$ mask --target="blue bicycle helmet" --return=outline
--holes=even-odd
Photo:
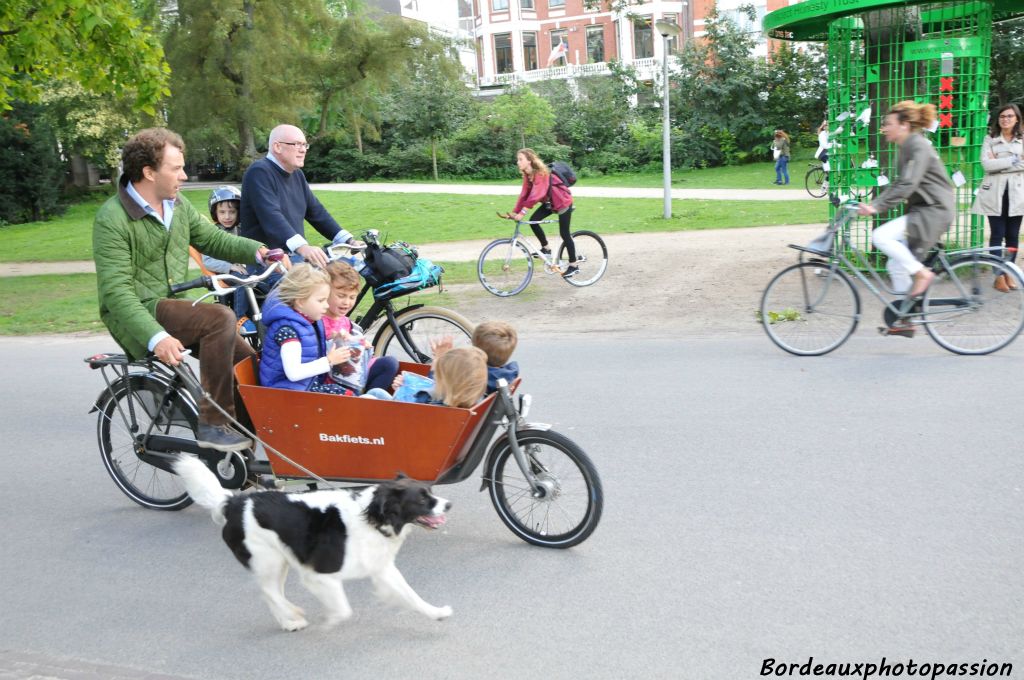
[[[217,222],[216,211],[216,207],[219,203],[227,201],[233,201],[238,202],[240,207],[241,192],[236,186],[224,185],[213,190],[210,195],[208,203],[211,218],[215,223]]]

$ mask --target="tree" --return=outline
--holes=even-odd
[[[342,16],[323,23],[320,28],[319,46],[307,68],[319,113],[316,135],[321,136],[327,133],[331,114],[341,114],[343,120],[351,126],[357,145],[361,147],[361,130],[367,119],[362,114],[373,109],[370,102],[389,80],[392,73],[409,73],[407,68],[421,49],[431,54],[436,53],[435,41],[430,38],[425,26],[403,20],[400,16],[388,15],[375,21],[347,7]]]
[[[45,116],[53,130],[65,157],[78,155],[106,171],[107,176],[116,177],[120,159],[120,150],[126,140],[128,132],[153,124],[152,119],[147,120],[132,108],[131,102],[120,99],[111,94],[98,94],[87,92],[77,82],[56,82],[43,94],[41,101],[45,107]]]
[[[0,119],[0,223],[17,223],[41,220],[57,212],[60,193],[63,183],[63,164],[58,153],[56,140],[38,105],[12,102],[9,109]]]
[[[177,20],[170,27],[167,40],[169,60],[173,68],[172,89],[174,96],[170,111],[171,124],[189,140],[199,137],[222,140],[241,167],[247,166],[256,156],[255,130],[299,119],[299,114],[312,102],[303,67],[309,63],[311,51],[308,38],[320,23],[329,19],[321,0],[294,0],[285,4],[272,0],[179,0]]]
[[[705,39],[688,41],[679,57],[679,71],[670,78],[673,91],[670,102],[672,117],[680,131],[680,152],[673,151],[673,156],[692,166],[708,164],[714,165],[729,160],[721,147],[748,149],[758,143],[767,124],[763,116],[759,75],[763,70],[760,60],[750,55],[755,43],[752,35],[742,31],[730,20],[719,15],[715,8],[707,16]]]
[[[119,97],[133,93],[136,107],[153,115],[157,103],[169,93],[167,85],[169,71],[161,47],[150,30],[142,25],[129,0],[6,0],[0,6],[0,110],[10,109],[14,100],[37,101],[41,93],[52,81],[62,79],[77,82],[88,92],[111,93]]]
[[[410,70],[411,77],[403,84],[396,86],[388,100],[387,112],[389,121],[395,127],[397,132],[408,140],[420,140],[430,145],[432,177],[438,180],[438,147],[442,140],[451,135],[465,123],[477,110],[468,88],[461,78],[461,66],[455,58],[444,52],[425,52],[420,54]]]
[[[991,56],[991,72],[990,105],[994,107],[1013,102],[1020,103],[1024,98],[1024,20],[1014,20],[995,24],[993,28]]]
[[[555,121],[555,115],[549,103],[528,88],[520,88],[496,98],[490,108],[490,126],[498,130],[515,133],[519,139],[521,149],[527,146],[527,137],[536,138],[538,142],[546,142],[552,138]]]
[[[764,120],[774,127],[793,132],[798,130],[809,131],[816,129],[827,114],[827,68],[824,54],[818,45],[809,45],[806,50],[794,50],[789,43],[782,43],[771,56],[770,60],[764,65],[761,89],[766,95],[764,110]]]

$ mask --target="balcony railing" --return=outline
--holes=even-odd
[[[479,80],[479,87],[512,86],[522,83],[596,75],[607,75],[611,73],[607,62],[598,62],[578,65],[570,64],[562,66],[525,71],[519,71],[489,76],[481,76]],[[641,58],[624,62],[636,70],[639,78],[644,80],[653,78],[659,74],[661,69],[661,60],[657,58]]]

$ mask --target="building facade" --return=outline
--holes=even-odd
[[[706,18],[715,0],[647,0],[632,3],[627,11],[611,11],[606,0],[591,9],[581,0],[473,0],[473,33],[476,44],[478,85],[483,88],[548,79],[608,72],[607,61],[618,60],[635,68],[642,80],[655,78],[664,53],[664,41],[653,25],[657,20],[664,19],[678,24],[682,30],[679,37],[668,42],[668,51],[675,52],[685,40],[703,37]],[[753,4],[757,17],[753,22],[739,8],[745,0],[719,0],[719,13],[731,17],[743,28],[761,34],[761,21],[765,13],[789,4],[791,0],[754,0]],[[768,46],[762,35],[755,52],[767,56]]]

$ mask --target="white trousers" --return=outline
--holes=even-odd
[[[874,230],[872,236],[872,243],[888,257],[887,268],[889,272],[893,289],[896,294],[905,294],[911,289],[912,277],[923,268],[923,264],[916,259],[908,248],[906,235],[907,219],[905,215],[883,224]]]

